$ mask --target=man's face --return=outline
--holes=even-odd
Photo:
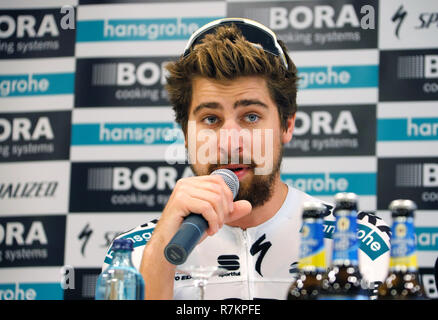
[[[271,196],[274,182],[279,176],[283,144],[289,141],[292,136],[294,117],[289,121],[287,130],[281,128],[278,110],[269,93],[265,78],[252,76],[238,78],[234,80],[218,81],[206,78],[198,77],[193,80],[192,87],[192,101],[189,108],[188,127],[186,138],[186,143],[193,172],[197,175],[207,175],[218,168],[226,168],[234,171],[239,179],[240,184],[239,193],[236,200],[246,199],[255,207],[263,205]]]

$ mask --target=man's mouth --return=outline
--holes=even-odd
[[[234,164],[228,164],[230,165],[225,165],[218,168],[219,169],[228,169],[234,172],[239,179],[239,180],[245,176],[252,168],[250,165]]]

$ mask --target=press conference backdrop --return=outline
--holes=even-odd
[[[54,1],[14,1],[2,0],[0,15],[0,299],[93,299],[94,285],[109,244],[115,235],[159,216],[177,180],[192,173],[184,161],[184,145],[164,89],[165,79],[164,65],[180,55],[189,36],[199,27],[212,20],[223,17],[248,17],[259,21],[273,29],[286,44],[301,76],[298,97],[299,108],[293,140],[285,146],[282,179],[289,184],[319,198],[332,201],[334,193],[345,191],[358,193],[362,210],[374,210],[389,223],[388,203],[395,198],[408,198],[417,202],[416,231],[420,271],[428,296],[437,298],[432,269],[438,252],[438,2],[433,0],[241,1]],[[146,241],[151,235],[147,232],[135,237],[134,241]],[[372,235],[367,235],[365,242],[372,246]]]

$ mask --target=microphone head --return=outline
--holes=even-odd
[[[234,172],[228,169],[219,169],[212,172],[211,175],[220,175],[223,179],[232,192],[234,200],[237,195],[239,190],[239,181],[238,177],[234,174]]]

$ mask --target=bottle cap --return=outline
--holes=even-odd
[[[335,204],[335,212],[337,208],[338,209],[353,210],[357,210],[357,195],[354,193],[341,192],[343,193],[338,193],[334,196]]]
[[[414,212],[417,208],[416,204],[412,200],[406,199],[398,199],[392,201],[389,206],[389,210],[391,211],[392,215],[392,217],[407,216],[413,217],[414,213]]]
[[[302,217],[305,218],[321,218],[323,213],[325,212],[327,208],[321,203],[319,202],[307,201],[303,203],[302,211],[303,211]]]
[[[339,192],[341,193],[337,193],[334,197],[336,203],[343,202],[352,202],[356,203],[357,201],[357,196],[355,193],[349,192]]]
[[[114,240],[112,248],[114,251],[119,250],[127,250],[132,251],[133,249],[133,243],[131,240],[127,239],[117,239],[115,240]]]

